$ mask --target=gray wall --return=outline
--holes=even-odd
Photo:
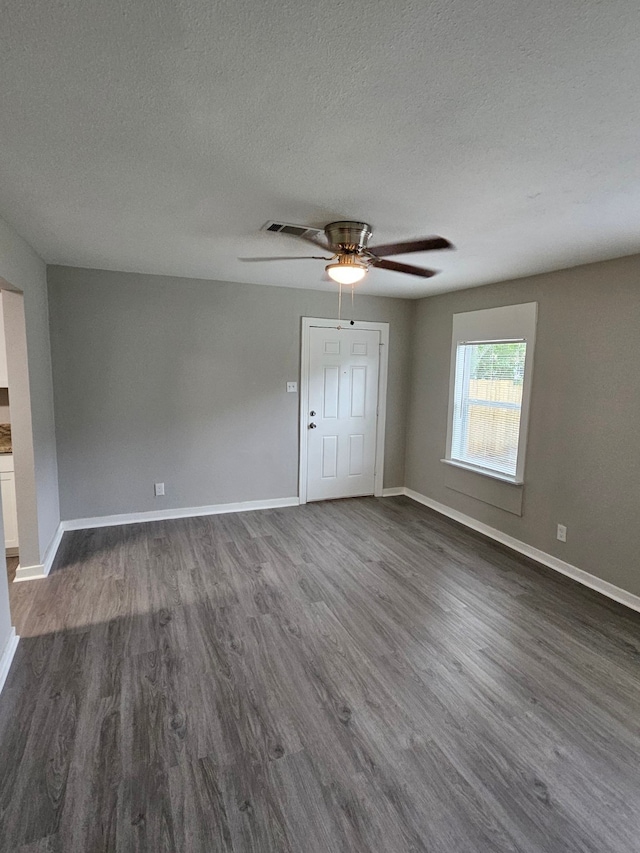
[[[286,380],[299,380],[301,316],[335,317],[338,293],[258,286],[50,266],[48,272],[62,519],[68,519],[160,509],[295,496],[298,491],[298,394],[286,394]],[[356,297],[356,319],[390,322],[389,384],[384,486],[402,486],[404,474],[404,442],[409,365],[410,302],[388,298]],[[154,498],[152,488],[155,481],[166,482],[166,498]]]
[[[423,299],[416,305],[408,424],[405,484],[410,488],[632,592],[640,595],[640,259],[640,255]],[[439,461],[445,455],[452,321],[454,313],[538,300],[539,309],[522,518],[445,487],[445,466]],[[555,539],[557,522],[569,526],[566,545]]]
[[[24,292],[25,316],[29,367],[38,517],[38,535],[42,558],[55,533],[59,520],[58,491],[49,333],[49,324],[45,264],[33,250],[4,220],[0,219],[0,276],[14,287]],[[10,630],[10,623],[6,607],[5,582],[0,578],[0,650]],[[0,546],[4,552],[4,540]]]

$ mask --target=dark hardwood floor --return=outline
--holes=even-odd
[[[0,702],[0,844],[10,853],[95,853],[99,851],[313,853],[364,851],[622,853],[640,850],[640,616],[403,498],[346,500],[286,509],[143,524],[66,534],[55,568],[46,580],[11,585],[12,610],[21,641]]]
[[[19,564],[19,557],[6,557],[7,572],[8,582],[12,583],[15,577],[17,568]]]

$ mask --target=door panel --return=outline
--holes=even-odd
[[[338,437],[335,435],[326,435],[322,437],[322,480],[333,479],[337,478],[337,459]]]
[[[307,428],[313,422],[316,428],[308,428],[307,463],[307,501],[372,494],[374,490],[377,418],[380,331],[310,327],[309,371],[309,411]]]
[[[339,367],[324,367],[324,374],[323,405],[323,418],[328,419],[332,418],[334,419],[338,417],[339,387]]]
[[[351,373],[350,416],[353,418],[360,418],[365,417],[366,405],[366,389],[367,367],[351,367]]]
[[[349,435],[349,463],[348,468],[349,476],[357,476],[362,475],[364,468],[364,458],[365,436],[361,434],[359,435]]]

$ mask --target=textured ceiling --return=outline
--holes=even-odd
[[[398,258],[442,269],[440,276],[428,281],[374,269],[360,288],[369,293],[415,296],[640,252],[640,73],[640,11],[636,0],[398,0],[391,2],[320,0],[314,3],[265,0],[2,0],[0,40],[0,212],[51,263],[326,289],[320,260],[245,264],[238,256],[307,254],[307,246],[295,239],[258,232],[267,219],[321,226],[335,218],[362,218],[374,225],[374,243],[438,233],[452,240],[459,250]]]

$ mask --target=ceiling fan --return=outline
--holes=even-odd
[[[312,259],[334,261],[325,267],[326,272],[330,278],[342,285],[352,285],[364,278],[371,266],[426,278],[436,275],[438,271],[389,260],[384,256],[455,248],[447,239],[438,236],[434,236],[397,243],[385,244],[369,248],[368,243],[373,234],[371,226],[365,222],[353,221],[336,221],[326,225],[324,229],[325,242],[320,237],[321,231],[315,229],[272,222],[266,223],[262,230],[286,234],[300,238],[330,253],[331,257],[321,256],[308,256],[249,258],[240,259],[246,261],[257,261]]]

